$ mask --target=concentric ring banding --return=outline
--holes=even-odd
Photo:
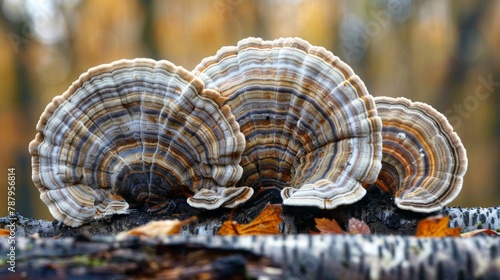
[[[376,183],[383,190],[394,193],[396,205],[400,208],[417,212],[431,212],[436,211],[452,201],[459,193],[461,189],[464,175],[467,169],[467,157],[465,148],[444,115],[425,103],[415,102],[405,98],[375,97],[376,106],[383,123],[382,137],[383,141],[383,147],[382,168]]]
[[[195,196],[203,189],[203,195],[213,194],[211,204],[203,208],[217,208],[227,202],[233,206],[249,198],[253,192],[250,188],[232,188],[241,176],[241,168],[238,164],[244,147],[244,138],[228,107],[222,105],[224,98],[214,91],[204,89],[203,83],[186,70],[167,61],[156,61],[148,59],[119,60],[93,68],[83,75],[63,94],[54,98],[43,113],[37,126],[38,135],[30,144],[33,170],[33,181],[41,193],[41,198],[48,206],[53,216],[67,225],[76,226],[107,214],[126,212],[129,206],[152,211],[161,210],[168,197],[178,195]]]
[[[362,198],[366,194],[360,182],[374,182],[381,167],[381,122],[377,115],[374,103],[363,83],[347,64],[323,48],[313,46],[300,38],[282,38],[271,42],[256,38],[248,38],[239,42],[237,46],[221,48],[215,56],[204,59],[194,70],[209,88],[216,89],[229,99],[224,103],[230,107],[246,140],[246,147],[242,158],[243,176],[237,185],[257,188],[263,186],[276,186],[281,188],[285,205],[316,206],[322,208],[333,208],[339,205],[352,203]]]

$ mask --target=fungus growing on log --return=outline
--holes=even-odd
[[[445,117],[431,106],[420,102],[413,102],[407,98],[375,97],[378,114],[382,120],[383,126],[382,134],[383,142],[382,168],[378,177],[376,184],[383,190],[394,194],[396,204],[399,208],[419,212],[431,212],[439,210],[445,205],[451,202],[459,193],[462,187],[463,177],[467,169],[467,158],[466,151],[457,135]]]
[[[60,96],[55,97],[42,114],[37,126],[38,134],[28,147],[32,156],[33,182],[41,193],[40,197],[55,218],[72,227],[77,227],[95,218],[114,213],[126,213],[130,207],[161,213],[168,205],[168,198],[174,196],[185,196],[193,200],[192,206],[203,208],[233,207],[243,202],[253,194],[253,189],[246,187],[238,188],[234,186],[242,174],[242,169],[239,164],[244,145],[244,139],[228,106],[223,105],[225,98],[213,90],[205,89],[202,81],[183,68],[166,61],[156,61],[148,59],[136,59],[118,61],[93,68],[83,74]]]
[[[377,116],[375,105],[364,84],[349,66],[324,48],[314,46],[299,38],[282,38],[272,41],[266,41],[259,38],[249,38],[239,41],[237,46],[223,47],[215,56],[206,58],[195,68],[195,72],[205,83],[207,87],[218,90],[227,100],[224,104],[230,107],[247,142],[241,161],[243,175],[237,186],[248,186],[255,189],[272,186],[280,188],[284,205],[301,206],[313,206],[329,209],[359,201],[366,193],[362,183],[374,183],[381,167],[381,120]]]

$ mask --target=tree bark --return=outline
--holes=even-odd
[[[373,192],[369,192],[362,200],[354,204],[342,206],[335,209],[328,210],[309,207],[295,207],[283,206],[283,221],[280,226],[281,233],[286,234],[307,233],[314,228],[314,218],[326,218],[335,219],[345,228],[349,219],[354,217],[368,224],[373,234],[383,234],[414,235],[418,221],[428,216],[441,214],[450,216],[449,227],[461,227],[463,232],[479,229],[487,229],[500,230],[500,206],[487,208],[475,208],[445,207],[440,211],[432,213],[417,213],[399,209],[393,204],[392,199],[389,195]],[[143,225],[152,220],[171,219],[185,219],[192,216],[199,217],[196,221],[185,226],[181,230],[181,234],[188,235],[215,235],[223,223],[229,219],[231,209],[203,210],[195,209],[188,206],[184,198],[172,202],[174,211],[162,215],[133,210],[127,215],[115,215],[96,220],[77,228],[69,228],[56,221],[37,220],[20,216],[0,218],[0,226],[4,228],[12,221],[16,220],[16,236],[21,237],[37,234],[41,237],[59,237],[85,235],[89,236],[100,235],[113,235],[132,228]],[[268,192],[255,197],[248,203],[235,209],[232,216],[234,220],[240,223],[248,223],[257,216],[268,203],[279,203],[274,192]]]
[[[108,237],[44,239],[19,237],[16,241],[17,250],[15,254],[14,272],[4,269],[0,270],[0,279],[10,279],[50,277],[56,279],[68,279],[75,277],[122,279],[134,277],[157,279],[190,279],[196,277],[207,279],[255,279],[262,276],[271,279],[460,279],[497,279],[500,275],[500,243],[498,238],[486,236],[467,238],[417,238],[412,236],[382,235],[321,235],[299,234],[295,235],[230,236],[199,236],[173,235],[152,239],[130,238],[119,240],[112,236]],[[7,242],[1,242],[0,250],[3,257],[10,253]],[[1,266],[9,265],[6,261]]]
[[[283,221],[280,225],[281,235],[255,236],[214,236],[224,221],[228,220],[231,209],[204,211],[194,209],[182,204],[184,200],[175,201],[171,209],[182,209],[181,213],[171,213],[167,215],[156,215],[139,211],[132,211],[127,215],[113,215],[77,228],[66,227],[56,221],[35,220],[18,215],[0,218],[0,226],[14,230],[16,274],[9,271],[10,238],[0,238],[1,256],[7,256],[7,262],[0,262],[0,279],[15,279],[19,277],[47,275],[57,279],[67,279],[78,275],[88,277],[107,277],[119,279],[139,276],[162,279],[187,279],[195,277],[241,279],[264,277],[275,279],[295,277],[302,279],[348,278],[357,279],[375,278],[386,279],[438,279],[475,278],[492,279],[500,277],[500,241],[499,237],[479,236],[468,238],[417,238],[413,236],[417,222],[430,215],[441,214],[450,215],[450,227],[461,227],[464,232],[479,228],[500,229],[500,207],[484,208],[461,208],[449,207],[435,213],[423,214],[400,210],[393,205],[391,198],[383,194],[370,192],[358,203],[330,210],[302,207],[283,207]],[[180,234],[156,238],[129,238],[119,241],[115,234],[142,225],[152,220],[177,218],[182,219],[195,215],[199,217],[196,221],[183,227]],[[372,235],[312,235],[308,232],[314,229],[314,218],[335,218],[343,227],[352,216],[369,224]],[[232,214],[233,220],[247,224],[269,203],[277,203],[275,194],[258,195],[252,201],[234,210]]]

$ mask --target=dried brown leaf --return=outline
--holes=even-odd
[[[350,218],[349,221],[348,229],[350,234],[371,234],[370,230],[367,224],[363,221],[359,220],[355,218]]]
[[[182,226],[192,222],[198,218],[194,216],[184,220],[177,220],[179,219],[170,220],[154,221],[142,226],[132,229],[128,231],[121,232],[116,236],[119,238],[123,238],[129,236],[136,236],[155,237],[169,235],[174,234],[178,234]]]
[[[471,237],[475,236],[479,234],[486,234],[492,236],[500,236],[500,233],[494,230],[490,229],[479,229],[475,230],[463,233],[459,236],[466,237]]]
[[[319,233],[324,234],[345,234],[346,232],[341,229],[341,228],[335,219],[319,218],[315,218],[316,227],[319,231]],[[312,232],[310,233],[314,233],[316,232]]]

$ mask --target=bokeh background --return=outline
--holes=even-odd
[[[328,49],[350,65],[365,83],[372,95],[401,96],[430,104],[447,116],[462,140],[468,152],[469,166],[462,192],[452,205],[457,206],[486,206],[500,205],[500,185],[497,179],[500,167],[500,1],[474,0],[457,1],[447,0],[375,0],[369,1],[289,0],[193,0],[171,1],[133,0],[123,1],[101,0],[0,0],[0,167],[0,216],[7,216],[7,167],[16,168],[16,210],[22,215],[38,218],[52,219],[32,182],[28,143],[35,137],[35,126],[40,115],[53,97],[64,92],[79,75],[91,67],[123,58],[146,57],[169,60],[190,70],[203,58],[212,55],[224,45],[235,45],[239,39],[251,36],[273,39],[284,36],[297,36]]]

